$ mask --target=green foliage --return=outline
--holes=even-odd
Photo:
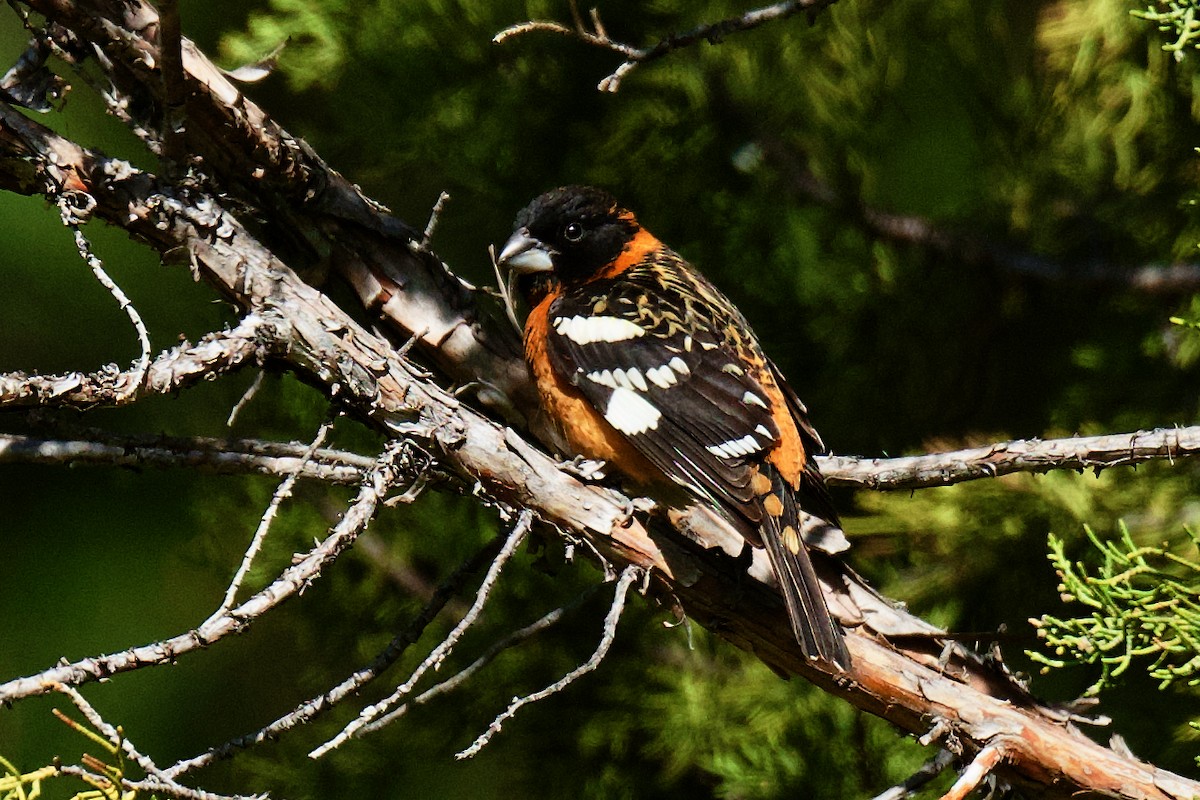
[[[1200,563],[1169,550],[1166,546],[1138,546],[1123,523],[1118,541],[1104,541],[1089,527],[1085,528],[1089,541],[1102,558],[1093,575],[1085,563],[1068,558],[1063,539],[1050,535],[1050,559],[1061,581],[1059,588],[1067,602],[1079,603],[1088,608],[1087,616],[1064,618],[1044,614],[1036,625],[1054,657],[1031,651],[1030,656],[1047,670],[1074,664],[1100,664],[1102,674],[1086,691],[1091,696],[1109,686],[1137,660],[1148,661],[1147,671],[1164,689],[1181,680],[1191,687],[1200,684]],[[1187,535],[1194,546],[1200,542],[1190,529]]]
[[[908,777],[930,754],[913,742],[898,738],[886,723],[855,710],[814,687],[783,681],[751,656],[724,647],[700,630],[694,650],[675,643],[662,654],[659,664],[640,673],[637,694],[605,693],[611,707],[595,715],[584,727],[581,745],[587,755],[604,767],[589,783],[589,797],[644,797],[625,767],[633,756],[661,765],[651,781],[655,791],[669,797],[696,791],[697,769],[712,796],[749,799],[795,796],[819,799],[864,796]],[[853,747],[830,746],[849,738]]]
[[[5,774],[0,774],[0,800],[36,800],[41,794],[43,782],[55,775],[57,771],[52,765],[28,772],[22,772],[6,759],[0,756],[0,769]]]
[[[1182,2],[1175,0],[1159,0],[1158,4],[1148,6],[1146,10],[1130,12],[1136,16],[1157,24],[1160,31],[1171,33],[1176,37],[1174,41],[1163,45],[1163,50],[1174,53],[1176,59],[1182,60],[1186,49],[1200,47],[1200,22],[1196,18],[1200,5],[1193,0]]]
[[[52,782],[65,785],[82,783],[89,788],[71,793],[70,800],[138,800],[143,797],[147,800],[155,800],[155,794],[145,795],[137,790],[127,790],[122,787],[122,780],[138,780],[128,774],[130,766],[122,748],[107,739],[88,724],[79,722],[54,709],[53,715],[70,730],[106,754],[111,763],[86,753],[82,755],[80,773],[68,776],[61,771],[57,762],[28,772],[21,772],[8,760],[0,755],[0,800],[35,800],[43,796],[43,790]]]

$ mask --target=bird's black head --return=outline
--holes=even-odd
[[[526,292],[545,282],[544,275],[568,284],[588,279],[614,261],[639,231],[639,226],[631,213],[621,207],[613,196],[600,189],[584,186],[566,186],[548,192],[538,197],[517,215],[513,233],[500,253],[499,263],[522,277],[517,285]]]

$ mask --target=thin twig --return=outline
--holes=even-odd
[[[253,399],[261,388],[264,382],[266,374],[266,370],[258,370],[253,381],[236,403],[231,410],[226,422],[226,427],[232,428],[241,412]]]
[[[432,209],[426,226],[422,236],[421,246],[428,249],[434,233],[441,214],[444,209],[445,205],[450,199],[450,195],[446,191],[441,191],[439,196]]]
[[[100,259],[92,251],[90,242],[84,236],[79,224],[90,212],[96,201],[84,192],[64,192],[58,201],[62,223],[72,231],[78,253],[88,265],[99,282],[117,301],[120,308],[125,311],[135,330],[141,350],[140,356],[133,368],[129,385],[124,392],[129,396],[118,395],[118,401],[129,399],[139,391],[145,380],[151,357],[151,346],[147,329],[139,313],[121,289],[107,274]],[[77,201],[89,204],[82,208],[74,206]]]
[[[601,81],[597,87],[600,91],[615,92],[619,90],[621,80],[637,66],[660,58],[676,50],[693,45],[701,41],[718,44],[729,34],[753,29],[769,22],[786,19],[804,10],[813,15],[837,0],[790,0],[750,11],[738,16],[702,25],[681,34],[671,34],[650,47],[641,48],[610,39],[595,8],[591,12],[591,31],[585,24],[578,10],[575,0],[571,0],[573,27],[550,21],[528,21],[505,28],[493,37],[493,43],[500,44],[513,37],[534,31],[545,31],[574,37],[585,43],[605,49],[623,56],[625,60],[615,71]]]
[[[0,463],[23,463],[133,467],[187,468],[224,474],[286,476],[296,473],[299,477],[337,485],[360,485],[372,468],[374,459],[351,452],[321,448],[307,461],[302,460],[307,448],[300,444],[254,440],[223,440],[204,438],[181,438],[91,433],[88,439],[45,439],[13,434],[0,434]],[[420,477],[429,478],[428,471]]]
[[[222,603],[205,622],[202,627],[215,619],[225,615],[235,604],[237,594],[255,558],[260,551],[271,525],[275,518],[282,503],[291,496],[296,482],[305,465],[310,462],[315,452],[324,442],[334,423],[332,416],[322,422],[316,435],[301,457],[297,469],[286,477],[276,489],[266,510],[261,517],[253,537],[233,578],[227,588]]]
[[[503,275],[498,261],[494,245],[489,245],[488,251],[496,279],[498,291],[504,306],[507,317],[518,335],[523,334],[523,326],[518,318],[516,309],[512,282],[515,278],[516,273],[511,273],[507,281]]]
[[[182,760],[164,771],[166,775],[173,778],[230,756],[235,753],[266,741],[273,740],[286,731],[311,721],[321,713],[330,709],[381,675],[414,643],[421,637],[428,626],[461,588],[469,577],[495,558],[507,538],[498,535],[461,564],[439,585],[421,611],[406,628],[399,634],[367,665],[333,688],[296,706],[293,710],[260,729],[236,738],[192,758]]]
[[[140,752],[123,732],[106,721],[99,713],[76,689],[61,683],[51,683],[48,688],[66,695],[94,729],[113,746],[112,752],[121,751],[145,773],[146,779],[136,781],[125,778],[123,774],[114,773],[101,760],[84,755],[84,765],[94,765],[100,774],[85,767],[61,766],[57,769],[59,774],[72,776],[98,787],[110,786],[117,782],[121,788],[130,791],[144,791],[187,800],[253,800],[249,797],[220,795],[180,784],[158,767],[150,757]],[[84,730],[60,714],[60,718],[79,729]]]
[[[873,800],[904,800],[912,796],[944,771],[949,766],[953,763],[955,756],[949,750],[941,749],[933,758],[926,762],[915,772],[901,783],[876,796]]]
[[[603,584],[597,583],[585,590],[572,602],[551,611],[529,625],[517,630],[493,644],[471,664],[448,679],[437,684],[420,694],[409,703],[404,704],[362,728],[360,734],[364,735],[381,729],[405,714],[410,707],[424,704],[461,686],[504,651],[520,644],[556,624],[568,613],[577,608],[594,595]]]
[[[402,441],[389,444],[353,502],[338,523],[324,540],[285,570],[268,586],[222,616],[210,619],[197,628],[166,639],[108,654],[57,665],[36,674],[11,680],[0,685],[0,704],[35,695],[45,694],[53,683],[76,685],[109,678],[116,674],[148,667],[174,663],[180,656],[206,647],[230,635],[244,631],[251,623],[284,601],[299,593],[317,579],[324,567],[331,563],[348,547],[368,524],[387,491],[398,479],[401,471],[396,462],[404,450]]]
[[[532,524],[533,516],[530,511],[524,509],[500,552],[495,558],[477,592],[475,602],[462,619],[439,645],[422,661],[405,682],[398,687],[386,698],[363,709],[354,721],[348,724],[334,737],[309,753],[310,758],[317,759],[349,740],[362,728],[390,710],[399,700],[408,694],[419,680],[428,670],[437,668],[447,658],[466,631],[480,615],[503,567],[526,537]]]
[[[596,650],[587,661],[549,686],[530,695],[514,699],[505,711],[496,717],[488,728],[467,748],[454,756],[460,760],[472,757],[478,753],[502,727],[503,723],[512,718],[521,707],[546,698],[561,691],[580,677],[596,669],[603,660],[615,639],[616,629],[623,611],[628,589],[644,573],[634,565],[629,565],[622,572],[617,582],[613,601],[605,620],[603,634]]]

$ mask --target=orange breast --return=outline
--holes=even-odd
[[[625,437],[607,422],[600,411],[564,376],[553,370],[545,349],[548,332],[548,309],[555,295],[550,294],[534,307],[527,318],[525,329],[526,356],[532,370],[545,411],[561,428],[566,440],[577,455],[607,462],[633,481],[642,484],[662,483],[666,477],[632,446]]]

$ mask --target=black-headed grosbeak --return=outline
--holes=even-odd
[[[643,488],[673,482],[694,496],[717,506],[750,544],[765,548],[782,589],[794,634],[808,657],[847,669],[850,664],[841,629],[830,615],[801,533],[801,509],[835,525],[839,523],[812,455],[824,449],[805,408],[764,353],[744,317],[720,291],[647,230],[606,191],[570,185],[543,194],[521,211],[498,261],[515,275],[515,287],[530,306],[524,329],[525,352],[546,411],[578,455],[603,461]]]

